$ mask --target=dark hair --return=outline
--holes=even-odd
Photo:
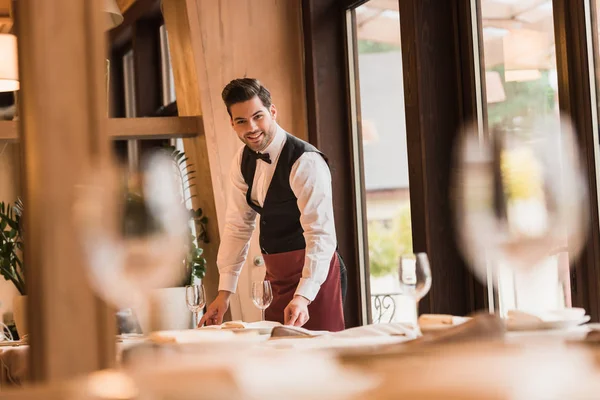
[[[249,78],[241,78],[233,80],[228,84],[225,87],[222,92],[222,98],[227,108],[228,112],[231,118],[230,107],[234,104],[244,102],[258,96],[264,106],[268,109],[272,105],[270,91],[260,83],[257,79]]]

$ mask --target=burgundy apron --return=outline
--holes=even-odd
[[[266,267],[266,273],[265,280],[270,281],[273,293],[273,300],[271,304],[265,311],[266,320],[284,323],[284,311],[294,295],[302,275],[305,259],[305,250],[303,249],[283,253],[273,254],[263,254]],[[302,327],[311,330],[342,331],[345,327],[341,292],[340,275],[340,265],[336,251],[331,261],[327,278],[321,287],[316,297],[308,306],[309,321]]]

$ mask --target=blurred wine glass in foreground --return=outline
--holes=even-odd
[[[148,318],[148,294],[150,290],[171,285],[181,279],[181,264],[185,257],[188,229],[188,218],[175,177],[173,161],[164,152],[157,152],[144,159],[139,173],[128,174],[115,168],[108,168],[92,171],[86,184],[79,188],[75,212],[79,232],[87,262],[87,271],[91,286],[107,302],[118,308],[134,307]]]
[[[502,265],[514,270],[533,269],[543,260],[556,253],[556,249],[568,249],[570,257],[577,256],[585,240],[587,229],[587,196],[584,171],[581,164],[574,131],[567,117],[563,116],[559,120],[555,118],[535,119],[531,123],[492,132],[490,138],[482,137],[474,127],[465,129],[456,148],[455,158],[454,191],[453,195],[460,246],[470,265],[484,283],[490,270]]]

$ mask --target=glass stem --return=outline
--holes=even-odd
[[[418,319],[419,319],[419,300],[415,300],[415,329],[419,337],[420,336],[422,335],[422,332],[421,332]]]
[[[419,301],[417,300],[415,300],[415,322],[418,326],[419,310]]]
[[[262,316],[262,321],[265,321],[265,309],[263,309],[261,310]]]

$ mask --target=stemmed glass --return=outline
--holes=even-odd
[[[431,270],[427,254],[423,253],[418,253],[413,257],[401,257],[399,265],[399,281],[402,293],[412,299],[415,303],[415,328],[418,329],[418,305],[420,300],[429,292],[432,283]]]
[[[204,286],[201,284],[197,284],[193,285],[188,285],[185,287],[186,291],[186,303],[188,308],[194,315],[194,326],[197,326],[199,319],[199,314],[204,308],[206,304],[206,299]]]
[[[255,306],[261,310],[262,314],[262,321],[265,321],[265,309],[269,307],[273,299],[272,287],[269,281],[266,280],[262,281],[257,281],[252,283],[252,299]]]
[[[532,270],[559,248],[567,248],[570,257],[576,256],[582,248],[587,232],[587,197],[584,171],[580,159],[574,131],[567,116],[536,119],[501,129],[495,129],[489,137],[480,136],[475,128],[468,128],[463,131],[457,150],[454,183],[454,201],[460,247],[473,270],[484,283],[498,285],[498,281],[490,278],[505,268],[509,271]]]
[[[86,259],[87,274],[90,285],[105,301],[119,309],[134,308],[142,320],[151,322],[155,319],[150,317],[153,305],[150,294],[151,290],[176,284],[181,278],[181,268],[177,268],[185,257],[188,233],[187,226],[189,218],[182,200],[174,169],[174,162],[162,152],[156,152],[144,158],[139,173],[129,174],[111,164],[89,171],[85,184],[78,187],[78,196],[74,211],[79,235]]]

